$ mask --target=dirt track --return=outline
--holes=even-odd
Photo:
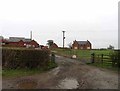
[[[58,67],[47,72],[35,75],[22,77],[21,78],[3,79],[3,89],[17,89],[18,87],[18,83],[19,83],[28,79],[33,81],[36,82],[36,87],[35,85],[34,89],[118,89],[118,76],[117,72],[110,71],[108,70],[95,67],[86,65],[86,64],[79,62],[73,59],[65,58],[66,57],[57,56],[56,59],[57,64],[58,62]]]

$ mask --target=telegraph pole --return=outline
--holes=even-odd
[[[63,47],[64,49],[64,45],[65,41],[64,43],[65,37],[65,31],[61,31],[63,32]]]
[[[30,31],[30,38],[32,41],[32,31]]]

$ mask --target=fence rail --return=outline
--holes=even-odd
[[[94,53],[92,54],[91,55],[91,59],[92,63],[99,63],[99,65],[102,64],[102,65],[114,67],[119,65],[118,56],[114,56],[114,57],[110,55],[100,54],[102,55],[95,55]],[[113,58],[112,59],[112,57],[113,57]]]

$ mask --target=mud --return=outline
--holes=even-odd
[[[71,59],[59,56],[56,56],[56,61],[58,65],[58,67],[51,70],[47,72],[42,73],[28,76],[24,76],[19,78],[5,78],[3,77],[2,81],[2,85],[3,89],[17,89],[30,88],[31,86],[31,89],[118,89],[118,73],[110,70],[94,67],[93,66],[89,66],[82,62],[77,61],[79,60]],[[35,81],[33,83],[29,81],[28,82],[24,82],[18,86],[17,83],[19,81],[23,80],[25,79],[31,79],[31,81]],[[25,88],[24,86],[25,84]]]

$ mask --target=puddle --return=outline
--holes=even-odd
[[[62,80],[59,85],[58,87],[62,89],[77,89],[79,86],[79,84],[77,80],[72,78],[73,79],[69,79],[67,78],[63,80]]]
[[[21,81],[19,82],[17,86],[19,87],[17,88],[24,89],[32,89],[36,88],[37,84],[35,81],[32,81],[27,79],[23,81]]]

